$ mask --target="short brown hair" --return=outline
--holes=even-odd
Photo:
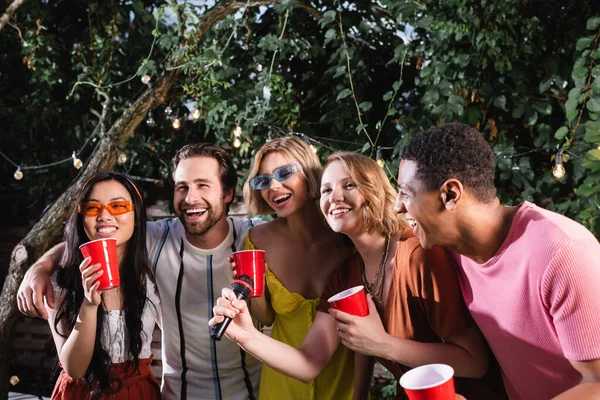
[[[334,162],[340,162],[348,172],[356,184],[358,189],[365,198],[365,202],[363,208],[364,222],[368,233],[379,232],[385,235],[393,235],[402,229],[408,227],[409,225],[401,214],[395,213],[393,208],[397,194],[383,170],[375,161],[363,155],[352,152],[341,151],[331,154],[327,159],[327,163],[325,169]]]
[[[222,188],[224,194],[231,189],[235,195],[235,191],[237,182],[237,174],[230,156],[220,147],[216,145],[208,143],[198,143],[183,146],[172,158],[173,174],[174,178],[175,171],[179,163],[184,160],[196,157],[206,157],[213,158],[218,162],[220,170],[220,180]],[[226,209],[228,213],[231,202],[226,204]]]
[[[317,156],[305,142],[294,135],[288,135],[288,136],[277,138],[268,142],[259,149],[255,156],[254,161],[243,189],[244,198],[248,211],[252,215],[257,215],[273,213],[274,211],[265,201],[261,195],[261,191],[253,190],[250,185],[250,180],[258,175],[261,163],[264,157],[271,153],[280,153],[293,162],[297,163],[300,168],[300,172],[307,182],[309,200],[315,200],[319,198],[319,189],[322,170],[322,166]]]

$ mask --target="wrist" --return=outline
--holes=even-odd
[[[378,346],[376,347],[372,356],[388,360],[394,360],[394,354],[397,347],[389,340],[394,337],[385,331],[382,337],[378,342]]]
[[[252,348],[254,346],[260,341],[260,335],[262,335],[260,331],[257,330],[254,326],[255,325],[251,325],[251,326],[244,336],[238,343],[241,346],[245,349],[248,347]]]
[[[99,304],[95,304],[90,302],[85,298],[84,297],[80,311],[81,312],[89,312],[91,311],[96,312],[97,308],[98,308]]]

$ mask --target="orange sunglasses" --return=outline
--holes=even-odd
[[[125,200],[117,200],[105,204],[95,201],[89,201],[80,203],[77,208],[77,212],[85,216],[93,217],[94,216],[99,216],[105,208],[112,216],[120,215],[124,214],[135,209],[133,202]]]

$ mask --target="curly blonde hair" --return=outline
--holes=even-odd
[[[247,179],[243,188],[243,197],[250,215],[257,215],[273,213],[274,211],[262,197],[261,191],[252,189],[250,185],[251,179],[257,176],[260,169],[260,165],[262,161],[268,154],[275,153],[280,153],[292,162],[299,166],[299,171],[306,180],[307,184],[309,200],[313,200],[318,199],[320,195],[319,190],[322,171],[322,166],[317,156],[305,142],[294,135],[290,135],[271,140],[261,147],[256,154]]]
[[[334,162],[340,162],[350,175],[359,190],[365,199],[363,209],[364,221],[368,233],[379,232],[385,235],[394,235],[402,229],[410,226],[402,215],[394,212],[394,205],[397,193],[392,186],[382,168],[373,160],[358,153],[343,151],[332,153],[328,158],[324,170]]]

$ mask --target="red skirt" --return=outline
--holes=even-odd
[[[132,362],[114,363],[112,367],[109,390],[99,398],[103,400],[118,400],[139,399],[160,400],[161,396],[160,391],[160,386],[153,374],[150,366],[153,356],[145,359],[139,359],[139,368],[137,372],[132,372],[133,368],[126,369],[126,366]],[[90,399],[90,388],[84,379],[74,379],[69,376],[62,370],[58,379],[51,397],[52,400],[77,400]]]

